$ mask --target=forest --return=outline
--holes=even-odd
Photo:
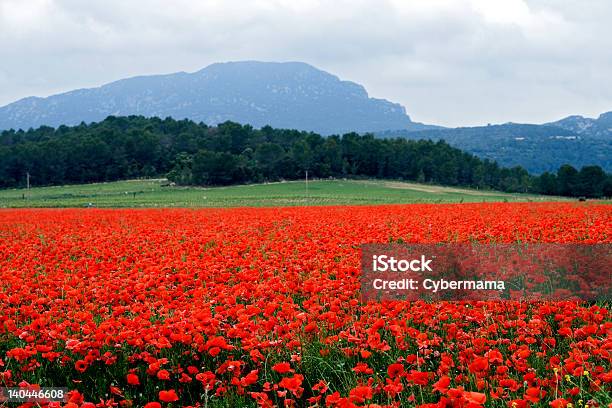
[[[576,167],[591,165],[598,165],[608,172],[612,172],[612,134],[600,128],[604,125],[594,124],[581,134],[558,126],[506,123],[506,124],[475,127],[447,128],[416,131],[390,131],[377,133],[377,137],[401,137],[413,140],[430,139],[434,141],[444,140],[452,146],[484,158],[496,161],[500,166],[511,167],[519,165],[534,174],[541,174],[545,172],[556,172],[561,165],[569,163]]]
[[[24,187],[29,173],[31,185],[56,185],[111,181],[134,178],[165,177],[179,185],[195,185],[212,186],[296,179],[304,178],[307,170],[311,178],[361,177],[406,180],[417,182],[495,190],[593,198],[612,196],[612,175],[605,172],[598,166],[583,166],[580,170],[565,164],[555,172],[546,172],[538,176],[532,175],[520,166],[505,168],[490,160],[481,158],[453,147],[443,140],[409,140],[405,138],[378,138],[373,135],[352,133],[325,137],[311,132],[265,127],[259,129],[231,122],[212,126],[187,120],[148,118],[140,116],[116,117],[110,116],[101,122],[54,128],[45,126],[25,131],[6,130],[0,133],[0,188]]]

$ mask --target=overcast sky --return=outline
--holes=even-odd
[[[612,109],[612,1],[606,0],[260,0],[0,0],[0,106],[30,95],[44,96],[81,87],[93,87],[118,79],[136,75],[198,70],[213,62],[245,60],[282,61],[302,61],[365,86],[371,96],[402,103],[414,121],[450,126],[473,125],[511,121],[541,123],[573,114],[593,116]]]

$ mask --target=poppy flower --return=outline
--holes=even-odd
[[[563,398],[557,398],[549,403],[549,405],[553,408],[566,408],[567,406],[570,402]]]
[[[296,397],[300,397],[302,393],[303,389],[301,386],[304,376],[299,374],[297,374],[292,377],[284,377],[278,384],[279,387],[284,388],[292,392]]]
[[[486,401],[486,395],[482,393],[474,392],[465,392],[464,391],[463,396],[467,402],[481,405],[485,403]]]
[[[177,395],[175,390],[162,390],[160,391],[159,392],[159,400],[163,402],[174,402],[179,400],[178,395]]]
[[[130,373],[126,375],[127,382],[128,384],[133,386],[137,386],[140,385],[139,377],[136,374]]]
[[[482,373],[488,369],[489,365],[489,361],[487,358],[483,357],[478,357],[473,360],[473,362],[469,364],[468,368],[471,373]]]
[[[546,392],[537,387],[530,387],[525,391],[524,398],[527,400],[534,403],[538,402],[546,393]]]
[[[162,369],[158,371],[156,375],[158,379],[163,380],[169,380],[170,378],[170,374],[167,370],[163,369]]]
[[[387,373],[390,378],[394,378],[398,376],[401,376],[404,372],[404,368],[402,364],[398,363],[395,363],[390,365],[387,369]]]
[[[449,377],[447,376],[442,376],[438,381],[433,384],[433,389],[443,394],[445,394],[447,391],[451,381]]]
[[[82,360],[79,360],[75,362],[75,369],[81,373],[85,372],[88,366],[86,362]]]
[[[291,368],[290,364],[286,362],[276,363],[272,368],[272,370],[278,373],[283,374],[287,373],[291,371],[292,371]]]

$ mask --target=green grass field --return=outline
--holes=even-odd
[[[29,190],[21,189],[0,190],[0,207],[82,207],[90,205],[97,207],[228,207],[251,206],[344,205],[410,203],[469,202],[496,201],[535,201],[558,200],[562,198],[520,194],[512,194],[390,181],[372,180],[322,180],[309,182],[307,190],[305,181],[300,181],[212,188],[181,187],[171,186],[163,187],[165,180],[136,180],[80,185],[49,187],[36,187]]]

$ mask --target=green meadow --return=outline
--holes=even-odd
[[[509,194],[493,191],[486,191],[393,181],[373,180],[338,180],[296,181],[208,188],[170,186],[165,179],[148,179],[77,185],[0,190],[0,208],[37,207],[222,207],[265,206],[342,205],[390,204],[398,203],[448,203],[502,201],[514,202],[521,201],[553,201],[564,200],[559,197],[541,196],[525,194]]]

